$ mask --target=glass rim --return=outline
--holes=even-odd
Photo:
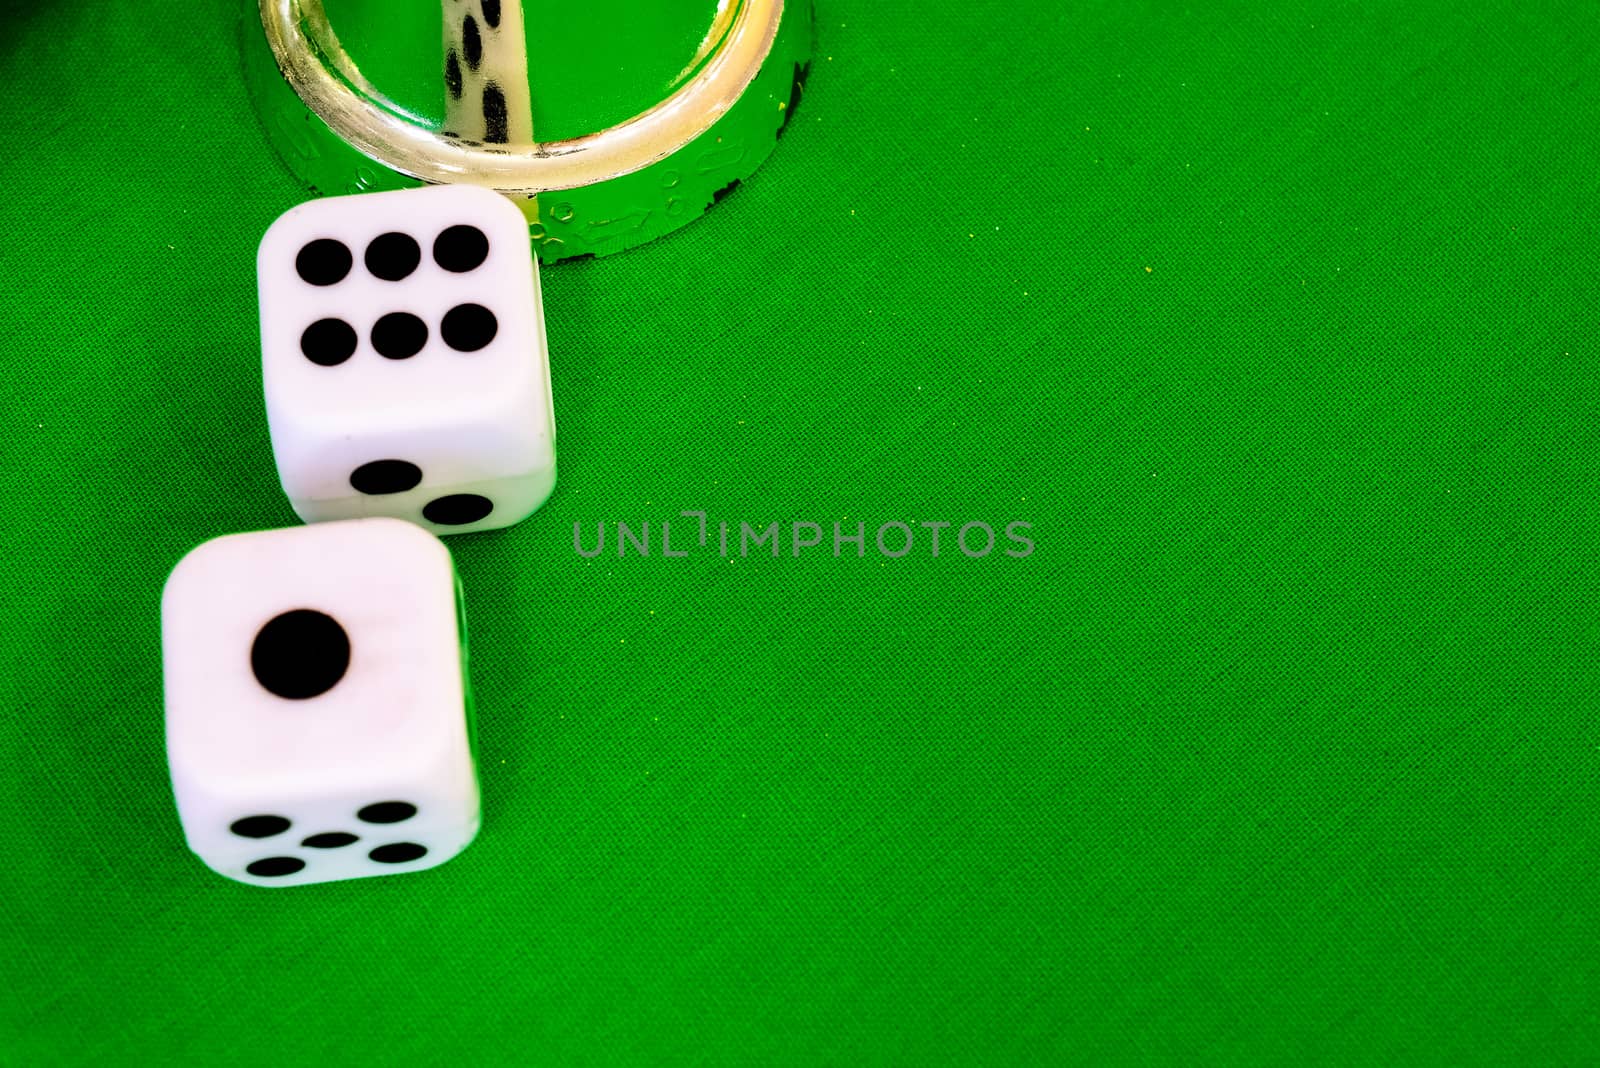
[[[616,125],[575,138],[524,145],[484,145],[441,135],[385,97],[364,78],[339,43],[318,0],[258,0],[263,28],[280,72],[308,108],[351,146],[384,165],[425,182],[461,182],[486,185],[507,193],[532,194],[589,185],[637,171],[676,152],[708,130],[740,98],[771,52],[783,14],[784,0],[726,0],[702,50],[714,50],[669,96],[645,111]],[[732,22],[719,31],[730,8]]]

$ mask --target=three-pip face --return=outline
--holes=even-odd
[[[526,517],[550,495],[555,479],[554,427],[538,276],[523,216],[509,201],[491,191],[469,186],[445,186],[311,201],[289,211],[268,228],[258,254],[264,380],[269,426],[280,479],[297,513],[307,521],[382,515],[406,519],[441,534],[508,526]]]
[[[413,524],[381,518],[226,536],[204,543],[181,560],[166,584],[162,606],[167,751],[175,797],[188,845],[212,870],[244,883],[277,886],[414,871],[442,863],[470,844],[479,826],[479,793],[472,755],[457,584],[448,552],[439,540]]]

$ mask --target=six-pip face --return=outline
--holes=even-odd
[[[506,526],[533,512],[554,487],[555,462],[548,365],[536,267],[521,212],[498,194],[466,185],[316,200],[286,212],[268,231],[258,253],[263,371],[269,423],[281,481],[297,512],[308,521],[376,515],[403,517],[442,534]]]

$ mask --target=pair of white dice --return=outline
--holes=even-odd
[[[551,493],[555,475],[549,379],[537,275],[522,214],[496,193],[452,186],[315,201],[286,212],[267,232],[258,254],[265,394],[273,446],[282,484],[307,527],[227,536],[205,543],[182,559],[167,582],[162,606],[167,748],[175,796],[188,846],[213,870],[244,883],[281,886],[415,870],[441,864],[471,843],[480,822],[459,589],[447,548],[434,535],[506,526],[528,516]]]

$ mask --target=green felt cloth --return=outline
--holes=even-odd
[[[1597,365],[1600,26],[1583,3],[821,3],[813,78],[784,140],[763,170],[697,224],[650,247],[544,272],[562,472],[552,501],[519,528],[451,541],[466,591],[479,717],[485,829],[468,853],[426,874],[269,892],[222,881],[184,851],[162,749],[158,596],[166,572],[201,539],[294,522],[272,467],[260,394],[253,250],[266,225],[303,196],[264,144],[239,81],[232,4],[111,1],[12,8],[0,37],[0,346],[6,591],[0,677],[0,1063],[628,1063],[1594,1063],[1600,1059],[1600,602]],[[868,553],[782,555],[578,556],[572,524],[661,522],[685,509],[733,522],[867,523]],[[1030,557],[927,551],[888,559],[870,541],[882,522],[1032,522]]]

